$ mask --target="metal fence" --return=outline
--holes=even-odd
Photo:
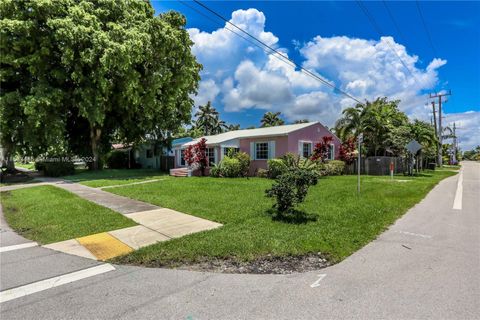
[[[394,174],[400,173],[404,173],[406,170],[406,162],[405,158],[399,157],[394,157],[379,156],[373,157],[362,158],[360,162],[360,173],[370,175],[390,175],[390,163],[393,163],[394,169]],[[353,164],[346,166],[345,170],[347,174],[353,174],[357,173],[358,167],[358,159]]]
[[[175,160],[174,156],[169,156],[161,155],[159,158],[160,170],[162,171],[169,172],[169,170],[174,168],[174,162]]]

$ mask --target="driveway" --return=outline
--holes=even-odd
[[[126,266],[101,267],[104,272],[59,285],[46,281],[51,288],[17,298],[0,304],[2,319],[49,319],[53,318],[72,319],[241,319],[343,318],[366,319],[480,319],[480,163],[465,162],[461,174],[444,180],[430,192],[428,196],[375,240],[339,264],[315,272],[289,275],[253,275],[219,274],[163,269],[150,269]],[[105,264],[63,254],[39,247],[30,247],[1,253],[1,290],[30,287],[39,281],[97,267]],[[2,246],[28,242],[2,227]],[[12,238],[4,243],[7,234]]]

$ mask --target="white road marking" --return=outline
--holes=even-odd
[[[42,291],[59,286],[104,273],[115,270],[113,266],[109,264],[103,264],[98,266],[97,266],[66,274],[43,280],[7,290],[0,292],[0,303],[8,301],[22,297]]]
[[[318,275],[319,277],[319,279],[309,286],[312,288],[314,288],[320,286],[320,281],[322,281],[326,276],[326,274],[322,274]]]
[[[0,247],[0,253],[16,250],[21,249],[38,246],[38,243],[36,242],[29,242],[21,244],[8,246],[4,247]]]
[[[97,189],[101,189],[114,188],[121,187],[135,185],[148,183],[165,180],[166,179],[151,179],[153,180],[148,180],[136,182],[126,184],[112,185],[108,186],[100,187]]]
[[[453,205],[453,209],[456,210],[462,210],[462,206],[463,186],[463,168],[461,168],[460,171],[457,184],[457,188]]]
[[[395,231],[395,232],[407,235],[415,236],[418,237],[426,238],[428,239],[433,237],[429,235],[427,235],[415,233],[404,231]]]

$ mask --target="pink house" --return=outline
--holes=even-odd
[[[207,154],[210,164],[216,164],[231,150],[244,152],[250,155],[251,162],[250,167],[250,174],[254,174],[260,168],[267,169],[267,159],[279,158],[289,152],[300,155],[305,158],[311,156],[314,145],[318,142],[325,136],[332,136],[333,140],[330,149],[330,159],[337,159],[341,141],[319,122],[310,122],[308,123],[294,124],[271,127],[231,131],[216,135],[203,137],[207,140]],[[183,150],[189,146],[198,142],[201,138],[180,145],[174,148],[175,162],[175,168],[187,167],[183,157]]]

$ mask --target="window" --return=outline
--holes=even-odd
[[[206,156],[208,160],[208,164],[210,167],[210,165],[215,163],[215,149],[213,148],[206,148]]]
[[[329,147],[329,160],[334,160],[335,152],[335,145],[333,144],[332,143]]]
[[[312,143],[308,142],[304,142],[303,145],[303,153],[302,151],[303,158],[309,158],[312,154]]]
[[[147,149],[146,152],[146,158],[151,158],[153,157],[153,153],[152,149]]]
[[[180,164],[181,166],[185,166],[186,162],[185,161],[184,151],[186,150],[179,150],[180,154]]]
[[[269,154],[268,142],[263,142],[261,143],[257,143],[255,144],[256,150],[255,149],[256,155],[255,159],[258,160],[265,160],[269,158],[268,156]]]
[[[224,156],[230,156],[228,155],[232,156],[239,152],[240,150],[239,148],[231,147],[225,147],[224,150]]]

